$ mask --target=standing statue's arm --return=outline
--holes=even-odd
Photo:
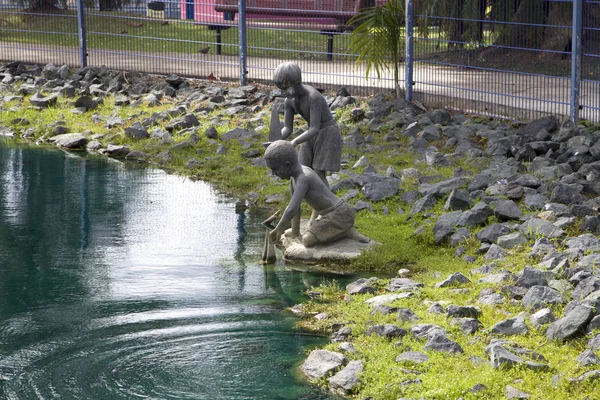
[[[282,139],[286,139],[290,136],[293,131],[293,122],[295,111],[294,107],[291,103],[292,100],[286,99],[284,103],[284,126],[281,131]]]
[[[313,137],[318,134],[320,130],[321,120],[321,110],[320,106],[317,101],[311,104],[310,114],[309,129],[296,138],[290,142],[295,146],[296,146],[309,140]]]

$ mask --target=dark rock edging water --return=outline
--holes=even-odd
[[[546,356],[518,346],[504,337],[523,335],[542,326],[549,341],[562,341],[580,337],[600,327],[600,275],[595,267],[600,261],[600,215],[600,133],[567,122],[559,125],[554,118],[547,117],[526,124],[495,121],[476,123],[466,116],[441,110],[426,111],[401,99],[391,101],[379,94],[368,101],[368,106],[355,108],[343,122],[345,148],[361,149],[364,156],[357,160],[346,159],[348,177],[332,182],[332,190],[348,190],[344,197],[348,200],[362,192],[366,200],[355,203],[356,210],[369,213],[375,202],[398,196],[411,207],[407,214],[425,216],[427,220],[413,232],[420,236],[431,226],[435,242],[456,247],[456,255],[469,262],[476,259],[460,245],[467,239],[480,241],[479,253],[485,255],[486,265],[474,266],[471,277],[456,273],[437,283],[437,287],[467,288],[478,275],[477,283],[495,283],[500,289],[484,288],[478,295],[477,305],[430,306],[431,313],[444,313],[469,336],[484,330],[495,336],[482,355],[495,368],[517,366],[542,372],[549,368]],[[116,72],[101,68],[87,68],[73,71],[66,67],[28,65],[12,63],[0,67],[0,92],[8,93],[0,104],[29,95],[32,106],[42,110],[55,104],[59,97],[73,98],[73,113],[93,112],[108,94],[116,95],[116,105],[159,104],[165,96],[177,99],[173,109],[143,118],[124,130],[124,135],[133,140],[155,137],[166,149],[155,156],[139,151],[131,151],[126,145],[102,144],[99,136],[88,132],[70,132],[57,120],[50,133],[39,140],[68,149],[87,149],[107,156],[167,165],[177,150],[195,145],[201,135],[218,145],[216,154],[227,154],[227,141],[236,140],[247,150],[243,155],[253,165],[264,165],[257,148],[263,140],[256,131],[241,126],[219,136],[213,126],[200,133],[197,115],[221,108],[229,116],[240,114],[258,115],[277,100],[277,91],[251,86],[231,88],[221,84],[204,82],[199,87],[182,78],[174,76],[163,78]],[[320,350],[309,357],[303,368],[311,378],[333,375],[328,380],[331,389],[349,394],[360,384],[359,377],[365,363],[359,360],[349,361],[345,355]],[[370,326],[369,333],[399,339],[408,334],[422,338],[431,351],[458,353],[465,351],[443,327],[414,322],[408,331],[398,326]],[[394,166],[371,165],[370,156],[385,148],[399,148],[404,141],[419,161],[427,164],[434,173],[426,177],[412,167],[396,171]],[[412,310],[399,310],[388,306],[398,295],[407,296],[420,290],[423,284],[404,277],[397,277],[385,289],[395,296],[384,298],[373,296],[374,311],[398,313],[400,322],[411,321]],[[507,296],[512,303],[523,305],[524,312],[487,328],[481,322],[479,305],[502,304]],[[516,273],[503,270],[495,263],[515,251],[528,251],[535,262]],[[30,121],[16,119],[11,127],[0,127],[1,135],[32,138]],[[449,166],[453,160],[462,160],[479,170],[474,174],[457,167],[452,178],[442,179],[435,175],[436,168]],[[590,337],[588,348],[576,359],[582,366],[598,363],[593,351],[600,349],[600,335]],[[339,341],[344,352],[352,353],[352,331],[344,327],[332,334],[332,341]],[[348,293],[376,293],[377,279],[358,282],[348,287]],[[116,115],[107,118],[91,116],[108,131],[125,123]],[[328,98],[332,107],[356,103],[355,97],[342,93]],[[428,362],[425,353],[399,354],[402,362]],[[374,135],[385,132],[383,145],[374,145],[372,135],[361,133],[360,127]],[[600,376],[599,369],[569,379],[580,381]],[[416,191],[403,192],[400,188],[404,182],[417,183]],[[188,159],[189,167],[204,163],[203,156]],[[555,315],[550,308],[555,305],[565,305],[563,315]],[[445,213],[437,216],[431,210],[442,201]],[[174,135],[190,135],[186,141],[173,144]],[[561,239],[565,244],[560,249],[551,239]],[[248,200],[254,202],[259,194],[251,193]],[[203,100],[202,105],[192,109],[192,104]]]

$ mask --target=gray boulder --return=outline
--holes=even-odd
[[[59,94],[55,93],[53,93],[47,96],[41,96],[40,94],[36,93],[32,96],[31,96],[29,100],[32,105],[41,108],[47,108],[56,104],[59,96]]]
[[[528,241],[522,233],[518,232],[513,232],[508,234],[497,237],[497,245],[505,249],[510,249],[524,244]]]
[[[581,189],[571,185],[559,183],[554,188],[549,199],[553,202],[565,204],[569,205],[574,204],[580,204],[586,199],[580,194]]]
[[[455,226],[462,213],[461,211],[455,211],[441,215],[436,222],[433,227],[434,240],[438,243],[442,242],[450,236],[455,230]]]
[[[123,157],[127,155],[130,151],[129,147],[121,145],[108,144],[107,149],[107,154],[108,156],[117,157]]]
[[[523,297],[522,302],[525,308],[534,310],[545,307],[549,305],[555,305],[560,304],[565,302],[563,295],[555,289],[545,286],[538,285],[536,286],[532,286]]]
[[[363,367],[362,361],[358,360],[352,360],[342,370],[332,377],[328,378],[329,387],[344,394],[349,394],[355,390],[360,384],[359,375],[361,374]]]
[[[392,278],[388,287],[388,290],[392,292],[401,291],[413,291],[421,288],[424,286],[422,283],[412,280],[408,278]]]
[[[547,308],[543,308],[531,315],[530,322],[534,327],[538,327],[544,325],[554,322],[556,319],[551,309]]]
[[[446,335],[446,332],[441,326],[433,324],[415,324],[410,327],[411,334],[414,338],[419,339],[424,339],[436,334]]]
[[[352,329],[349,327],[344,327],[331,334],[331,340],[333,343],[346,341],[352,334]]]
[[[419,364],[424,363],[429,361],[429,357],[421,352],[413,351],[408,351],[401,354],[396,357],[396,362],[400,363]]]
[[[398,321],[402,323],[403,322],[410,322],[419,320],[419,318],[411,309],[407,308],[399,308],[401,309],[397,309],[398,315]]]
[[[346,287],[348,294],[356,294],[375,293],[376,289],[373,285],[378,279],[376,278],[371,278],[367,279],[365,278],[361,278],[347,285]]]
[[[381,180],[373,182],[369,182],[364,185],[361,190],[366,199],[373,201],[378,201],[386,199],[395,196],[398,192],[399,188],[398,183],[399,183],[398,179],[394,178],[385,178]]]
[[[482,313],[479,307],[469,306],[463,306],[449,305],[446,309],[446,313],[447,317],[452,318],[478,318]]]
[[[91,96],[85,96],[85,95],[80,97],[75,101],[74,106],[77,107],[85,108],[86,110],[87,111],[96,109],[98,106],[98,102],[90,97]]]
[[[465,275],[459,272],[458,272],[451,275],[445,280],[441,282],[436,283],[434,287],[440,288],[454,286],[462,285],[466,284],[470,284],[471,282]]]
[[[437,203],[437,197],[433,194],[428,194],[416,201],[416,202],[411,209],[409,213],[411,215],[417,214],[432,209]]]
[[[389,338],[393,338],[402,337],[407,334],[406,329],[401,328],[396,325],[390,324],[377,324],[366,329],[365,334],[369,335],[373,334],[384,337]]]
[[[465,177],[458,177],[454,178],[451,178],[447,180],[432,184],[426,183],[421,184],[419,188],[419,192],[423,195],[433,194],[438,197],[448,194],[454,190],[459,188],[465,185],[469,182],[469,178]]]
[[[449,241],[450,246],[455,247],[468,240],[471,236],[471,231],[468,229],[464,227],[460,227],[450,236]]]
[[[482,323],[478,320],[474,318],[454,318],[450,321],[451,325],[456,325],[460,328],[462,332],[469,335],[473,334],[477,331],[482,327]]]
[[[528,288],[539,285],[546,286],[549,279],[549,275],[547,271],[543,271],[539,269],[529,266],[525,266],[515,284],[524,288]]]
[[[564,340],[584,331],[586,326],[591,320],[593,316],[593,309],[585,305],[575,306],[570,312],[565,314],[562,318],[550,324],[546,332],[546,337],[550,340]]]
[[[485,256],[486,260],[496,260],[501,259],[505,256],[505,252],[502,248],[495,244],[492,244],[487,251]]]
[[[600,358],[595,354],[593,350],[587,349],[585,351],[576,358],[576,360],[581,366],[586,367],[592,365],[600,364]]]
[[[88,144],[88,140],[83,134],[79,133],[73,133],[69,134],[64,134],[51,137],[48,141],[59,147],[69,149],[79,149],[83,148]]]
[[[345,364],[346,364],[347,360],[343,354],[326,350],[313,350],[301,366],[301,370],[311,379],[317,379],[329,375],[336,370]]]
[[[445,204],[444,209],[445,211],[468,210],[471,206],[471,201],[469,197],[469,193],[467,191],[459,189],[454,189],[450,194]]]
[[[514,317],[499,322],[494,325],[490,328],[490,331],[495,334],[507,336],[518,335],[523,335],[528,333],[528,329],[522,317]]]
[[[532,238],[546,237],[551,239],[563,237],[566,234],[563,230],[554,225],[549,221],[538,218],[531,218],[519,226],[519,231],[527,237]]]
[[[129,127],[124,129],[124,132],[126,136],[132,139],[139,140],[146,139],[150,137],[149,133],[146,129],[133,127]]]
[[[491,243],[495,243],[497,239],[501,236],[511,233],[511,229],[505,225],[499,223],[495,223],[485,228],[481,231],[477,233],[476,238],[482,242]]]
[[[441,352],[460,354],[465,353],[461,346],[457,343],[447,338],[446,335],[437,333],[430,335],[424,347],[425,350],[433,350]]]
[[[499,368],[503,366],[515,366],[520,364],[524,362],[523,358],[511,352],[502,346],[500,345],[489,345],[485,352],[489,353],[491,363],[494,368]]]
[[[509,385],[506,386],[505,395],[506,399],[528,399],[530,398],[530,394],[522,391]]]
[[[486,224],[488,219],[493,213],[491,209],[486,203],[480,202],[475,205],[474,207],[469,210],[463,212],[457,223],[457,226],[474,227]]]
[[[501,221],[503,221],[519,219],[523,214],[519,207],[514,201],[510,200],[498,200],[495,204],[496,207],[494,211],[494,215]]]

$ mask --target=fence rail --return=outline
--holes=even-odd
[[[344,9],[329,11],[313,10],[315,1],[298,1],[292,6],[303,10],[283,8],[286,2],[253,0],[253,12],[245,13],[245,0],[238,2],[237,12],[221,12],[217,3],[237,4],[228,0],[154,0],[132,3],[119,0],[103,0],[92,7],[85,7],[82,0],[69,0],[67,9],[25,10],[11,0],[0,0],[0,60],[62,64],[73,66],[104,66],[116,69],[237,81],[270,82],[273,70],[283,60],[294,60],[302,67],[304,82],[328,89],[346,86],[361,94],[395,90],[392,72],[366,77],[366,66],[355,62],[359,56],[348,50],[353,28],[348,19],[365,7],[383,3],[370,0],[344,0]],[[421,1],[407,0],[401,5],[405,23],[401,30],[405,56],[401,66],[405,69],[402,85],[406,96],[430,106],[440,106],[472,113],[519,119],[531,119],[546,115],[600,122],[600,0],[492,2],[488,0],[469,0]],[[270,8],[268,12],[255,12],[266,7]]]

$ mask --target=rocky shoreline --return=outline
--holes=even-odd
[[[600,382],[600,271],[600,132],[598,127],[578,126],[549,117],[527,123],[478,119],[444,110],[431,110],[380,94],[363,101],[343,90],[327,97],[332,110],[348,108],[340,119],[345,147],[343,172],[331,176],[331,187],[361,213],[372,213],[380,203],[397,202],[399,208],[379,207],[384,215],[401,214],[414,225],[414,236],[432,236],[435,245],[454,247],[454,256],[473,267],[430,282],[422,282],[403,269],[394,279],[362,279],[347,286],[344,302],[364,304],[370,316],[365,324],[338,322],[336,315],[319,313],[314,316],[328,324],[334,350],[314,350],[301,367],[307,376],[344,395],[361,394],[361,375],[370,363],[353,344],[362,336],[379,336],[396,343],[409,336],[421,343],[419,348],[400,351],[392,361],[406,368],[408,379],[394,384],[416,393],[431,353],[468,354],[472,363],[497,369],[518,368],[551,375],[553,385]],[[267,130],[264,125],[271,105],[278,102],[278,91],[255,86],[235,87],[216,82],[194,82],[175,76],[163,78],[92,68],[73,70],[63,66],[10,63],[0,67],[0,110],[16,113],[24,107],[43,111],[56,105],[58,100],[71,99],[73,114],[89,114],[99,130],[74,132],[60,118],[42,129],[23,117],[0,124],[0,135],[50,143],[65,149],[93,151],[110,157],[167,166],[183,151],[196,153],[184,162],[190,172],[229,152],[234,141],[248,166],[262,168],[261,150]],[[519,338],[533,335],[554,344],[584,339],[585,345],[574,361],[582,368],[579,374],[567,376],[556,371],[554,355],[519,345]],[[127,119],[93,114],[108,96],[114,96],[116,108],[173,104],[170,109]],[[412,152],[417,166],[399,169],[376,155],[389,149]],[[426,312],[404,306],[406,300],[424,297],[423,288],[436,289],[442,298],[426,298]],[[257,189],[247,196],[248,204],[281,202],[282,195],[263,195]],[[217,126],[233,115],[246,118],[249,124],[218,133]],[[505,398],[528,398],[534,395],[518,388],[518,382],[505,388]],[[135,150],[118,141],[123,139],[134,142],[153,139],[152,151]],[[482,354],[475,354],[463,345],[484,337],[489,341]],[[509,307],[506,318],[490,324],[486,312]],[[486,384],[478,381],[465,396],[486,396]],[[430,315],[445,315],[447,324],[422,323]],[[527,261],[523,267],[505,261],[519,254]],[[457,305],[443,299],[458,294],[468,299]],[[451,177],[444,177],[439,170],[455,166]],[[210,127],[201,130],[201,118],[211,118]],[[213,154],[197,148],[200,141],[208,144]],[[297,312],[312,318],[300,305]]]

